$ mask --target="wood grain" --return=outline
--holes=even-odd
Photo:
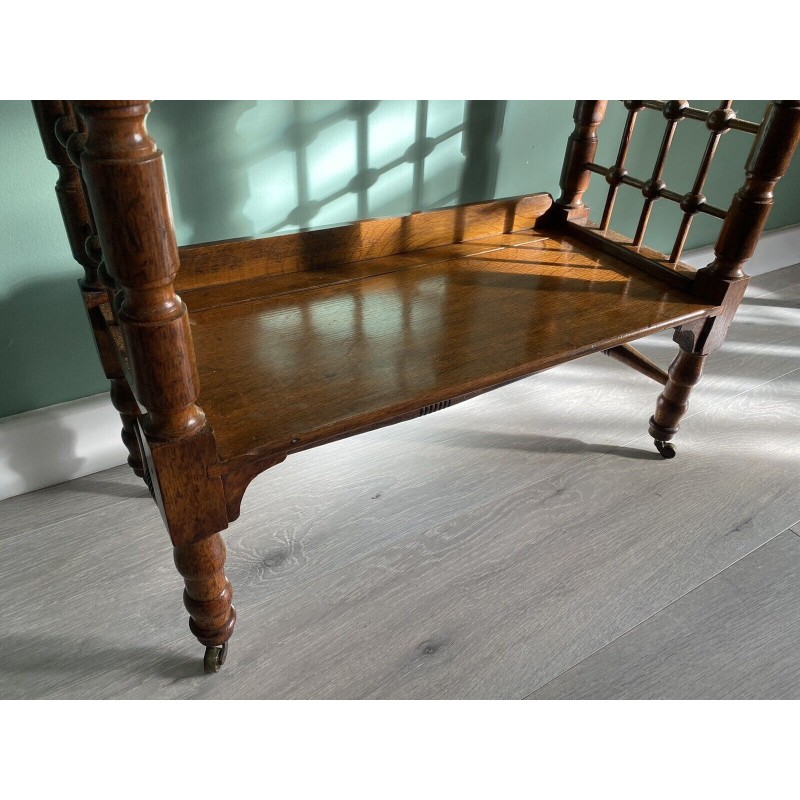
[[[666,255],[644,245],[635,247],[629,238],[610,230],[603,231],[588,225],[568,224],[569,233],[588,245],[596,248],[637,268],[642,269],[675,285],[685,288],[689,287],[696,273],[694,268],[682,262],[670,263]]]
[[[212,423],[221,458],[231,464],[297,450],[406,415],[415,415],[424,407],[477,392],[567,360],[711,313],[714,309],[611,258],[599,258],[580,244],[555,236],[508,248],[277,297],[191,313],[192,333],[202,388],[200,402]]]
[[[188,246],[180,248],[181,271],[176,284],[179,290],[222,284],[270,275],[283,274],[334,266],[411,251],[453,244],[490,235],[531,228],[537,219],[550,207],[552,201],[548,194],[537,194],[416,213],[403,217],[366,220],[335,228],[248,240],[243,239]]]
[[[391,273],[401,270],[433,264],[464,256],[472,256],[500,249],[507,246],[530,242],[546,238],[533,232],[525,234],[517,233],[498,235],[476,240],[339,265],[333,267],[268,276],[218,285],[211,285],[183,291],[181,296],[192,312],[272,298],[302,290],[311,290]]]
[[[532,694],[529,699],[800,699],[800,538],[789,530],[753,552]]]

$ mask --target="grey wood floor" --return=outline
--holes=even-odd
[[[239,619],[228,662],[216,677],[201,674],[202,649],[189,633],[167,535],[143,485],[121,467],[0,503],[0,641],[0,698],[558,698],[800,697],[800,270],[798,265],[755,278],[723,350],[711,356],[678,439],[678,458],[662,461],[645,431],[659,387],[600,354],[548,371],[436,414],[299,454],[259,477],[245,495],[242,517],[225,533]],[[666,366],[676,351],[668,333],[640,342],[642,351]]]

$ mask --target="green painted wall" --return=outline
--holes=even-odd
[[[279,101],[163,102],[155,103],[149,128],[167,155],[167,169],[179,244],[242,236],[255,236],[342,223],[356,218],[402,214],[420,208],[541,191],[556,193],[565,142],[571,128],[572,101],[512,101],[468,105],[461,101],[299,102]],[[76,285],[81,270],[71,261],[53,190],[57,172],[45,159],[29,103],[0,101],[0,377],[0,417],[105,391],[107,384],[100,370]],[[666,167],[665,181],[679,192],[689,190],[706,137],[702,124],[681,123]],[[725,207],[741,182],[742,171],[723,171],[725,158],[743,164],[752,138],[733,131],[724,136],[705,192],[710,202]],[[648,176],[664,122],[656,113],[641,115],[629,160],[629,171],[638,177]],[[778,205],[770,220],[770,228],[800,223],[800,158],[775,193]],[[678,217],[677,206],[657,202],[646,244],[668,251]],[[602,129],[598,161],[613,163],[624,118],[622,104],[613,103]],[[636,190],[622,188],[612,227],[630,235],[642,201]],[[720,223],[703,218],[695,222],[687,247],[712,243]],[[741,117],[760,120],[764,101],[743,101],[736,106]],[[605,183],[596,178],[587,196],[591,207],[602,208]],[[690,101],[704,108],[716,101]]]

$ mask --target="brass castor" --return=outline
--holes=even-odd
[[[207,647],[204,658],[204,672],[208,674],[217,673],[225,662],[228,648],[228,642],[226,642],[220,647]]]
[[[654,440],[657,449],[663,458],[668,459],[674,458],[676,454],[676,447],[670,442],[658,440]]]

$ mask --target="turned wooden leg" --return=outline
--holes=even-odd
[[[232,603],[232,588],[224,573],[226,549],[221,536],[217,533],[194,542],[174,547],[174,561],[185,582],[184,603],[190,615],[189,629],[207,649],[204,664],[205,672],[217,672],[224,662],[227,651],[227,642],[234,629],[236,613]]]
[[[680,421],[688,409],[688,399],[692,388],[699,380],[706,355],[687,351],[681,349],[669,369],[667,382],[657,401],[656,410],[649,423],[649,433],[654,438],[656,446],[663,457],[672,458],[675,454],[675,447],[669,442],[678,430]]]
[[[125,378],[112,378],[110,392],[112,403],[120,415],[122,426],[121,438],[129,453],[127,462],[137,476],[141,478],[145,476],[143,460],[136,433],[136,419],[139,414],[139,409],[132,392]]]

